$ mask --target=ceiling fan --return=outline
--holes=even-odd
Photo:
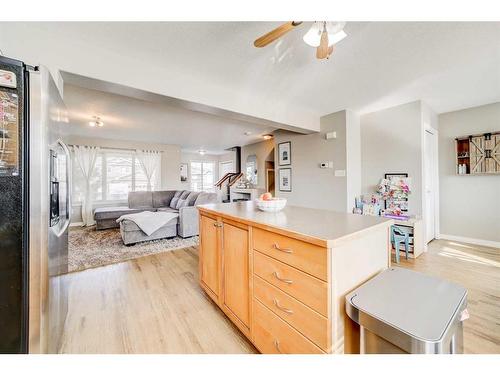
[[[345,22],[315,21],[309,30],[303,37],[304,42],[309,45],[316,48],[316,57],[319,59],[329,58],[334,50],[334,45],[346,37],[347,35],[344,31]],[[268,45],[303,23],[302,21],[291,21],[280,26],[260,37],[254,41],[254,46],[260,48]]]

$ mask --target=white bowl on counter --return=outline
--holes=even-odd
[[[286,206],[287,200],[284,198],[273,198],[269,200],[265,200],[257,199],[255,200],[257,207],[261,210],[267,212],[277,212],[281,210]]]

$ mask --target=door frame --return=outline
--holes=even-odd
[[[427,252],[427,224],[426,222],[429,214],[427,211],[426,172],[425,170],[427,162],[426,150],[426,132],[433,135],[433,143],[431,146],[434,152],[434,162],[430,164],[434,166],[431,174],[433,178],[432,186],[433,188],[434,204],[433,206],[434,210],[433,214],[434,218],[434,239],[438,239],[440,232],[439,218],[440,216],[439,209],[440,205],[439,200],[439,149],[438,145],[439,135],[439,131],[426,122],[424,122],[422,134],[422,180],[422,203],[424,227],[423,229],[424,249]]]

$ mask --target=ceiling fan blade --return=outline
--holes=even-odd
[[[260,37],[254,41],[254,46],[260,48],[266,46],[287,33],[297,26],[303,22],[291,21],[293,22],[288,22],[278,27],[266,34]]]
[[[327,57],[328,55],[328,34],[325,27],[321,35],[320,44],[317,48],[316,57],[319,59],[323,59]]]

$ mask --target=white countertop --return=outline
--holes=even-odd
[[[229,218],[233,218],[255,223],[314,238],[324,241],[329,247],[334,245],[336,241],[359,233],[377,226],[387,227],[393,223],[394,220],[380,217],[360,215],[294,206],[287,205],[282,211],[275,213],[264,212],[258,209],[253,201],[246,201],[244,202],[209,204],[198,206],[200,209],[212,212]]]

